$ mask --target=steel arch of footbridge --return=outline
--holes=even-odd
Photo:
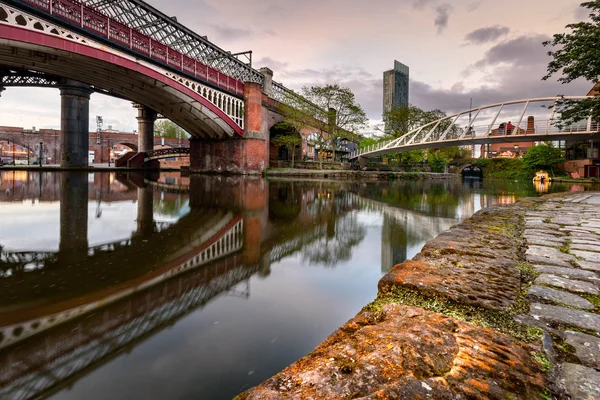
[[[600,129],[599,123],[590,118],[586,121],[561,128],[557,123],[558,102],[566,100],[578,101],[589,98],[586,96],[562,96],[560,97],[545,97],[511,101],[493,104],[467,110],[441,118],[417,128],[397,138],[382,141],[358,150],[350,154],[350,159],[394,153],[418,149],[455,146],[479,144],[510,142],[554,141],[575,138],[582,140],[596,136]],[[494,126],[505,106],[523,104],[519,117],[511,132],[507,133],[506,128],[501,134],[497,129],[494,136]],[[537,121],[533,127],[523,125],[526,113],[532,103],[553,103],[549,108],[550,116],[547,120]],[[475,124],[482,111],[497,109],[492,115],[491,122],[480,125]],[[471,115],[470,122],[463,129],[456,124],[460,117],[466,117]]]

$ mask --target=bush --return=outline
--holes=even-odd
[[[437,156],[434,156],[429,158],[428,162],[431,168],[431,171],[435,173],[441,173],[445,172],[445,169],[448,162],[445,158]]]
[[[542,143],[529,149],[522,159],[526,168],[533,172],[543,169],[547,170],[549,169],[553,174],[553,167],[557,164],[564,161],[561,150],[557,148],[552,147],[552,145],[548,143]]]

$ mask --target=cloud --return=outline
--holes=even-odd
[[[467,77],[473,74],[483,74],[485,84],[475,88],[468,86],[469,80],[455,83],[451,89],[438,88],[424,82],[410,81],[410,99],[411,103],[424,109],[440,109],[449,113],[462,111],[468,108],[470,97],[475,106],[491,104],[505,101],[538,97],[550,97],[562,94],[569,95],[583,95],[587,93],[592,85],[588,82],[581,80],[575,81],[568,85],[562,85],[555,81],[542,81],[541,77],[545,74],[547,64],[550,60],[540,42],[548,39],[547,35],[526,35],[502,42],[489,49],[482,58],[471,66],[468,71]]]
[[[252,31],[245,29],[231,27],[224,25],[210,24],[209,27],[218,39],[225,40],[235,40],[250,37],[253,33]]]
[[[541,43],[551,38],[547,35],[539,34],[532,34],[530,35],[524,35],[510,40],[506,40],[494,46],[487,51],[482,59],[475,63],[474,67],[478,69],[490,66],[495,66],[501,64],[514,64],[522,66],[545,64],[550,61]],[[542,70],[540,77],[544,74]]]
[[[578,5],[574,11],[574,16],[577,21],[587,20],[589,19],[589,15],[591,11],[590,9],[579,6]]]
[[[253,62],[253,67],[256,68],[267,67],[276,72],[279,73],[286,70],[288,63],[278,61],[270,57],[265,57]]]
[[[511,29],[505,26],[496,25],[493,26],[477,29],[469,33],[465,37],[465,44],[472,44],[477,45],[489,42],[492,42],[507,34]]]
[[[436,8],[436,15],[434,20],[434,24],[438,29],[438,35],[447,27],[451,11],[454,9],[450,4],[442,4]]]
[[[419,10],[425,9],[424,8],[428,5],[433,3],[437,0],[414,0],[412,4],[412,7]]]
[[[484,0],[480,0],[470,4],[467,8],[468,13],[469,12],[472,12],[476,10],[482,5],[483,1]]]

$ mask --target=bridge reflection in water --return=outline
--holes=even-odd
[[[53,206],[59,201],[59,239],[56,246],[43,245],[41,249],[19,247],[0,231],[0,398],[25,399],[50,396],[73,384],[125,352],[130,351],[222,294],[245,299],[250,298],[250,277],[268,277],[272,266],[296,256],[305,266],[317,265],[330,269],[353,259],[352,251],[364,241],[372,230],[365,222],[365,216],[377,215],[381,220],[381,260],[374,277],[418,251],[419,246],[479,207],[470,195],[447,184],[410,184],[406,186],[390,187],[374,184],[307,182],[266,182],[257,178],[155,176],[73,173],[52,174],[0,172],[0,203],[18,206],[36,201]],[[112,240],[99,241],[97,233],[91,234],[94,221],[107,218],[114,204],[132,204],[129,210],[137,215],[119,214],[117,221],[131,227],[131,233],[125,237],[109,233],[100,237]],[[326,335],[320,336],[265,373],[270,375],[313,347]],[[218,394],[231,397],[249,383],[243,381],[228,394],[219,387]],[[348,316],[357,310],[349,307]]]

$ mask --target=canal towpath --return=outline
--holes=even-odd
[[[396,266],[379,281],[377,298],[307,355],[256,387],[239,395],[237,399],[329,399],[346,398],[413,399],[502,398],[525,399],[597,399],[600,393],[600,191],[522,199],[511,206],[486,208],[427,243],[415,257]]]

